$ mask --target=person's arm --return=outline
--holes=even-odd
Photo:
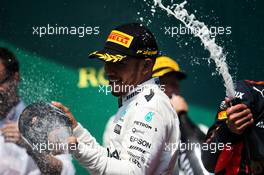
[[[184,111],[180,112],[178,114],[180,122],[181,135],[183,139],[190,140],[201,143],[204,142],[205,138],[206,135],[202,132],[198,126],[192,121],[188,115],[188,113]]]
[[[37,150],[33,150],[31,147],[26,144],[28,146],[23,146],[26,148],[27,152],[33,159],[37,165],[40,170],[41,173],[44,174],[50,175],[51,174],[57,175],[61,175],[63,165],[61,161],[52,155],[48,155],[41,153],[40,154]]]
[[[221,143],[231,143],[231,147],[232,145],[239,142],[242,140],[245,129],[249,127],[253,124],[253,120],[251,112],[249,108],[251,108],[254,101],[254,97],[252,94],[252,88],[244,81],[240,81],[236,83],[236,96],[241,102],[241,103],[228,108],[230,99],[226,98],[221,104],[217,114],[215,123],[209,130],[207,134],[206,141],[207,144],[214,143],[218,144]],[[208,171],[213,172],[217,163],[218,158],[222,151],[219,150],[215,153],[210,152],[210,150],[202,150],[202,159],[205,167]]]
[[[62,162],[62,168],[61,175],[74,175],[75,173],[75,168],[73,163],[72,162],[72,158],[71,154],[58,154],[60,155],[56,155],[55,157]]]
[[[126,124],[126,128],[122,128],[122,138],[120,141],[118,150],[111,150],[116,147],[112,147],[110,150],[100,146],[91,134],[79,124],[73,130],[73,137],[70,142],[70,145],[78,145],[76,150],[71,149],[74,156],[91,174],[114,174],[118,175],[129,174],[131,175],[136,174],[154,174],[159,159],[158,157],[164,148],[166,136],[168,133],[168,127],[165,121],[158,112],[157,114],[153,109],[141,108],[143,109],[138,108],[138,110],[133,112],[132,116],[125,116],[130,119]],[[150,123],[151,127],[152,128],[140,126],[138,122],[146,123],[145,116],[149,112],[153,112],[153,117]],[[60,105],[55,105],[63,110],[64,107]],[[134,132],[132,128],[137,128],[138,131]],[[132,148],[140,148],[137,150]],[[140,157],[139,161],[136,157]]]
[[[41,173],[42,174],[46,174],[50,175],[50,174],[69,175],[73,175],[75,174],[75,170],[74,166],[72,162],[72,156],[69,154],[59,154],[54,156],[52,155],[47,155],[41,154],[38,152],[33,152],[33,149],[31,147],[27,148],[28,155],[32,155],[31,163],[38,166],[43,166],[42,169],[38,168],[28,172],[29,175],[37,175]],[[30,145],[27,145],[23,147],[26,147]],[[39,163],[35,162],[38,161],[39,161]],[[42,162],[42,161],[46,161],[47,162]],[[54,171],[50,170],[53,169],[54,169]]]
[[[195,140],[199,142],[203,142],[205,138],[205,134],[200,130],[198,126],[194,123],[192,121],[188,115],[188,105],[184,98],[182,96],[178,95],[173,95],[171,99],[171,103],[173,106],[178,115],[180,121],[181,137],[183,139],[190,139],[194,141]]]
[[[209,130],[207,136],[206,143],[209,144],[213,143],[217,145],[220,144],[227,144],[231,145],[240,141],[243,137],[243,133],[245,130],[247,128],[253,124],[253,120],[252,115],[250,111],[245,104],[239,104],[227,109],[227,111],[221,111],[222,113],[217,115],[227,115],[226,119],[221,120],[221,119],[216,120],[216,122]],[[202,158],[205,168],[210,172],[214,172],[217,161],[220,154],[222,150],[218,150],[215,152],[211,152],[211,150],[202,150]]]
[[[230,143],[234,141],[238,138],[237,135],[234,134],[230,132],[225,124],[222,125],[214,124],[209,130],[207,134],[205,143],[209,145],[212,144],[217,144],[215,145]],[[217,163],[218,158],[222,150],[217,149],[217,150],[212,152],[212,150],[208,149],[202,149],[202,153],[201,157],[205,168],[210,172],[213,173],[215,169],[215,167]]]
[[[40,153],[36,150],[32,150],[34,149],[22,138],[18,128],[18,126],[16,122],[11,122],[7,124],[6,124],[1,130],[6,142],[11,142],[16,144],[26,149],[28,154],[32,157],[35,162],[40,170],[42,174],[60,174],[62,170],[62,162],[51,155],[47,155],[42,153]]]
[[[125,131],[124,137],[121,143],[123,148],[121,152],[109,151],[97,143],[94,137],[92,137],[90,133],[80,125],[74,129],[74,136],[76,136],[78,145],[81,146],[74,153],[74,155],[78,161],[92,173],[95,174],[131,174],[151,174],[153,168],[155,168],[151,166],[154,165],[156,156],[159,155],[162,148],[164,144],[165,137],[164,136],[165,134],[164,127],[161,121],[156,125],[152,125],[160,132],[155,134],[154,127],[152,132],[148,129],[144,130],[144,135],[141,135],[141,133],[131,133],[133,126],[131,125],[130,131]],[[139,147],[141,146],[143,152],[136,151],[128,148],[131,146]],[[138,160],[132,156],[143,158],[142,160]],[[132,152],[128,155],[127,152]],[[91,139],[86,139],[89,137]],[[141,144],[146,145],[142,146]],[[154,117],[158,117],[157,115]]]

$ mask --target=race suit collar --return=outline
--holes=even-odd
[[[124,103],[128,103],[130,101],[136,96],[140,93],[146,88],[148,88],[154,85],[160,85],[160,82],[158,77],[153,77],[155,78],[152,78],[146,81],[139,85],[135,86],[135,88],[127,94],[119,98],[118,101],[119,109]]]

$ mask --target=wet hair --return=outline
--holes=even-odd
[[[15,55],[9,50],[6,48],[0,47],[0,60],[5,67],[7,76],[11,76],[15,74],[17,72],[19,72],[19,64],[17,60]]]

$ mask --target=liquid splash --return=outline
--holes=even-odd
[[[30,105],[26,108],[20,116],[19,123],[19,127],[20,131],[30,145],[37,149],[41,153],[42,151],[46,153],[51,153],[55,155],[63,153],[68,153],[68,149],[67,138],[71,136],[72,131],[70,127],[71,123],[65,113],[64,113],[55,107],[50,104],[42,102],[38,102]]]
[[[223,48],[218,45],[215,43],[215,39],[211,36],[210,31],[206,25],[198,20],[196,18],[193,14],[189,14],[187,10],[183,8],[187,4],[187,0],[179,4],[173,4],[172,6],[168,6],[166,7],[162,4],[162,0],[154,0],[154,5],[159,7],[164,10],[170,15],[174,16],[175,18],[179,20],[191,31],[194,36],[200,38],[200,39],[204,46],[210,53],[210,58],[214,61],[216,65],[216,69],[219,74],[222,75],[224,81],[224,85],[226,88],[226,94],[229,98],[233,99],[235,96],[235,86],[233,82],[232,77],[229,72],[227,63],[226,62],[226,56],[224,52],[223,53]]]
[[[19,94],[27,104],[29,104],[38,101],[43,101],[48,102],[59,98],[63,95],[62,89],[57,82],[56,76],[55,75],[59,73],[55,71],[45,70],[41,69],[45,69],[42,64],[40,59],[34,63],[34,64],[27,68],[27,71],[22,73],[19,91]]]

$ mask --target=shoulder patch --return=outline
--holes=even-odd
[[[153,90],[154,89],[150,89],[150,94],[146,95],[145,96],[145,97],[148,103],[151,99],[152,99],[155,94]]]
[[[114,129],[114,131],[116,134],[120,134],[121,130],[122,127],[118,124],[117,123]]]
[[[145,121],[148,122],[150,122],[151,121],[153,116],[154,116],[154,112],[148,112],[145,117]]]

